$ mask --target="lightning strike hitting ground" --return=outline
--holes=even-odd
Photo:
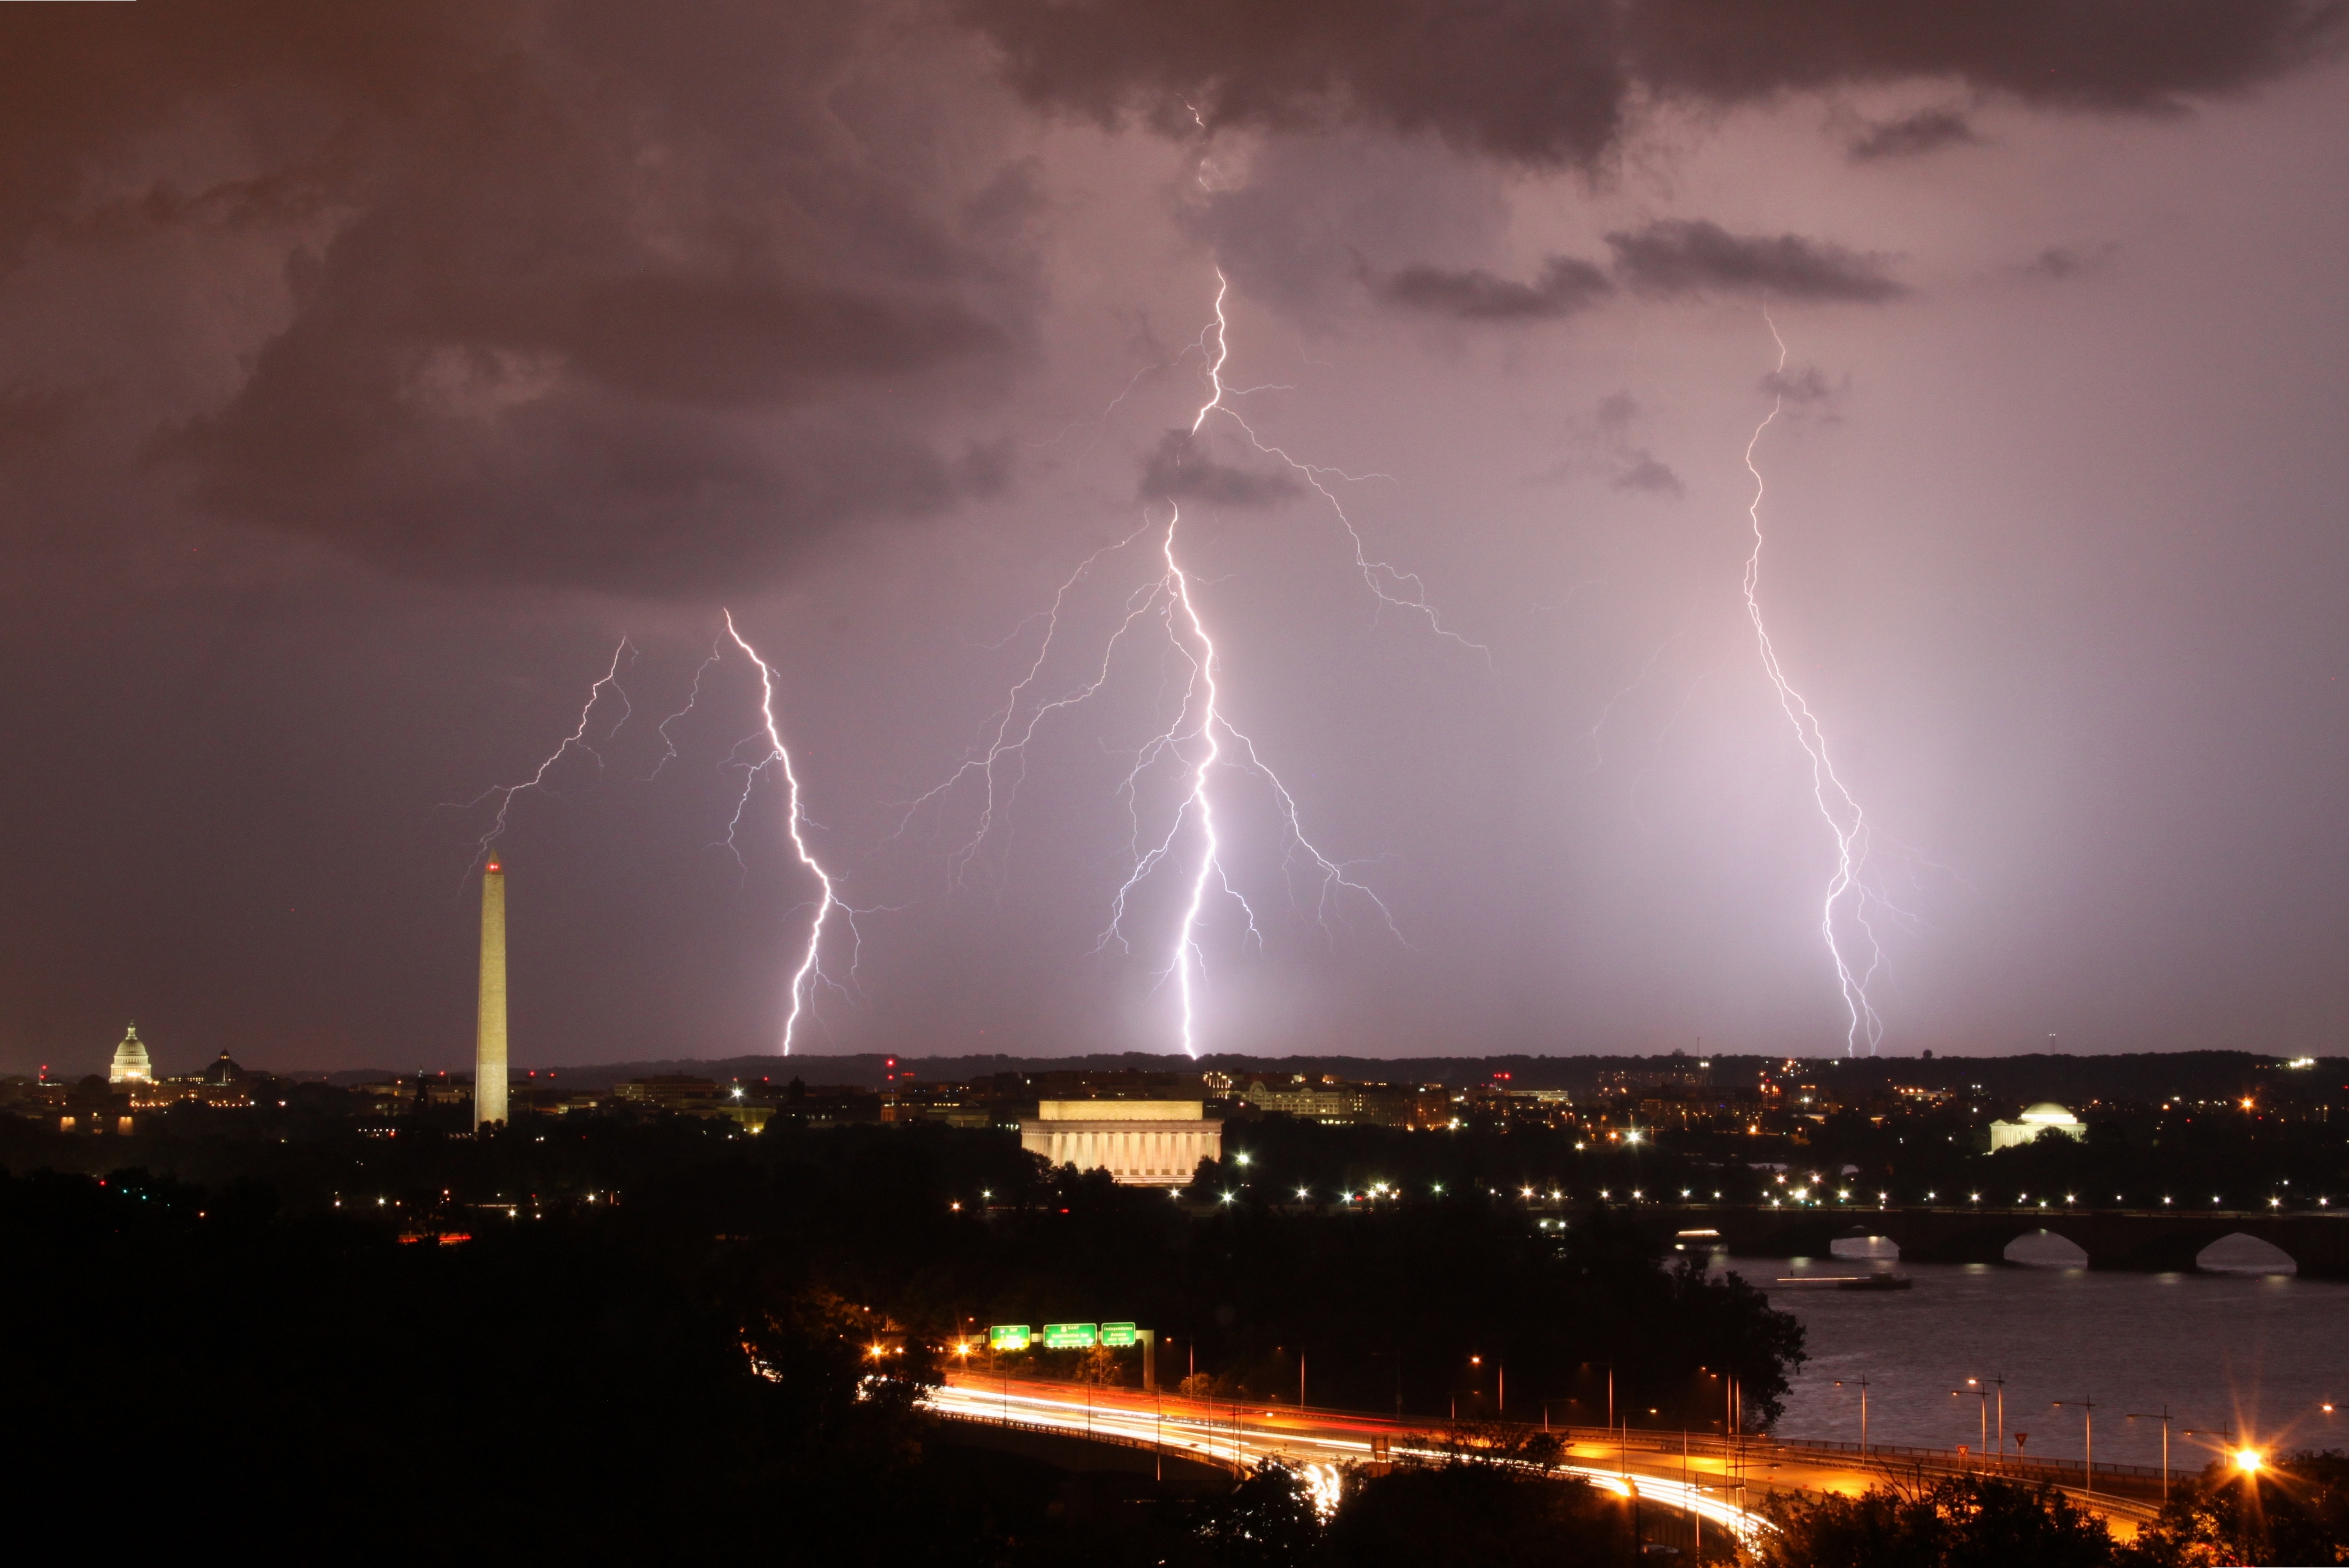
[[[1753,545],[1744,566],[1743,587],[1748,617],[1755,635],[1763,668],[1810,763],[1815,804],[1837,844],[1837,864],[1823,899],[1821,929],[1848,1013],[1847,1054],[1857,1054],[1862,1039],[1873,1055],[1884,1033],[1883,1022],[1868,995],[1868,987],[1884,961],[1869,915],[1878,900],[1863,878],[1868,854],[1870,827],[1858,803],[1836,773],[1818,719],[1785,674],[1762,617],[1758,590],[1764,536],[1760,514],[1765,483],[1754,457],[1762,438],[1784,409],[1783,378],[1789,350],[1766,310],[1764,315],[1777,348],[1771,410],[1756,427],[1745,449],[1744,462],[1756,486],[1748,509]],[[1866,961],[1857,971],[1837,937],[1837,912],[1847,901]]]
[[[973,750],[949,776],[910,805],[898,834],[920,808],[938,801],[976,774],[985,788],[976,826],[947,856],[949,881],[957,886],[1015,798],[1025,770],[1025,752],[1046,718],[1086,701],[1109,680],[1119,649],[1138,624],[1154,618],[1189,671],[1168,727],[1143,744],[1119,790],[1133,815],[1133,867],[1117,890],[1095,950],[1132,950],[1124,929],[1134,889],[1196,839],[1197,853],[1162,979],[1174,980],[1179,1007],[1178,1040],[1187,1054],[1198,1054],[1197,984],[1206,956],[1199,935],[1213,894],[1229,898],[1247,919],[1247,940],[1263,944],[1256,912],[1226,874],[1213,785],[1219,773],[1238,769],[1263,780],[1286,830],[1288,846],[1283,870],[1292,880],[1301,871],[1319,881],[1314,921],[1326,930],[1342,895],[1350,891],[1369,900],[1391,933],[1401,939],[1391,910],[1372,889],[1348,874],[1352,863],[1331,860],[1305,836],[1293,794],[1223,711],[1218,652],[1178,552],[1184,514],[1172,497],[1163,530],[1153,520],[1086,558],[1055,593],[1038,652]],[[1258,438],[1226,400],[1264,388],[1229,389],[1222,379],[1229,359],[1228,284],[1219,270],[1213,319],[1197,339],[1210,394],[1195,411],[1187,434],[1195,439],[1214,414],[1230,419],[1256,451],[1287,464],[1329,503],[1350,542],[1354,566],[1379,603],[1421,615],[1437,635],[1483,651],[1442,624],[1416,576],[1369,557],[1363,540],[1324,479],[1371,478],[1300,462]],[[1105,560],[1133,546],[1146,535],[1154,535],[1163,570],[1127,593],[1114,628],[1075,681],[1050,695],[1040,684],[1057,646],[1068,601]],[[1169,760],[1182,769],[1187,783],[1163,836],[1144,849],[1136,792],[1145,773]]]
[[[779,766],[787,787],[787,832],[798,860],[814,876],[822,888],[822,897],[809,932],[806,949],[791,981],[791,1004],[782,1033],[782,1054],[789,1055],[800,1020],[812,1000],[812,987],[820,981],[829,982],[821,967],[821,955],[827,925],[837,910],[852,934],[852,955],[861,948],[861,935],[854,925],[857,912],[839,898],[836,877],[819,862],[808,846],[800,784],[775,714],[775,670],[740,633],[728,611],[724,611],[726,634],[757,667],[761,681],[763,737],[769,750],[750,767],[727,837],[730,848],[758,774],[771,766]],[[855,959],[852,956],[850,977],[854,980]]]
[[[473,865],[478,866],[508,827],[510,809],[515,795],[542,787],[549,773],[566,753],[575,748],[595,757],[600,767],[604,759],[585,739],[594,711],[607,689],[616,693],[622,707],[621,715],[603,739],[607,744],[632,714],[632,705],[617,680],[622,659],[633,653],[629,639],[624,635],[616,647],[606,675],[593,684],[574,731],[541,762],[530,778],[514,784],[493,786],[467,803],[445,803],[450,809],[470,810],[494,796],[500,801],[492,826],[479,839]]]

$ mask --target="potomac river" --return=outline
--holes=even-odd
[[[2325,1407],[2349,1407],[2349,1283],[2304,1280],[2287,1274],[2093,1272],[2079,1266],[1901,1263],[1887,1260],[1715,1258],[1714,1266],[1737,1272],[1805,1324],[1810,1358],[1796,1376],[1778,1432],[1783,1438],[1857,1442],[1860,1435],[1860,1378],[1867,1377],[1868,1443],[1947,1448],[1979,1446],[1982,1409],[1965,1380],[1976,1377],[1995,1395],[2003,1376],[2006,1432],[2028,1434],[2027,1456],[2077,1462],[2083,1454],[2083,1412],[2073,1402],[2092,1399],[2095,1461],[2159,1465],[2161,1424],[2127,1415],[2171,1412],[2171,1464],[2198,1470],[2235,1432],[2263,1446],[2349,1449],[2349,1416]],[[1894,1271],[1915,1280],[1913,1290],[1857,1293],[1778,1282]],[[1995,1449],[1998,1413],[1995,1397],[1989,1411]]]

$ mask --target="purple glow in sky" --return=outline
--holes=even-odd
[[[1670,1050],[1840,1052],[1855,1005],[1824,940],[1844,802],[1867,804],[1862,887],[1828,909],[1889,1053],[2214,1047],[2330,1054],[2349,1027],[2349,83],[2340,5],[2293,1],[1244,5],[1224,0],[7,6],[0,157],[0,523],[6,543],[7,910],[0,1070],[99,1064],[127,1018],[176,1072],[222,1051],[288,1066],[437,1065],[464,1058],[472,969],[463,874],[494,816],[509,874],[512,1042],[521,1064],[717,1055],[776,1048],[917,1054],[1176,1049],[1380,1054]],[[857,910],[856,983],[792,985],[814,919]],[[1756,462],[1768,662],[1743,593]],[[1205,779],[1218,844],[1211,877],[1186,804]],[[774,771],[745,774],[789,739],[796,818]],[[1832,747],[1828,819],[1804,737]]]

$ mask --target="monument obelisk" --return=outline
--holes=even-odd
[[[501,861],[493,854],[483,869],[479,998],[473,1106],[475,1131],[491,1123],[505,1123],[508,1117],[507,973],[506,970],[504,881]]]

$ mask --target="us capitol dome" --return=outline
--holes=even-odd
[[[117,1085],[129,1084],[151,1085],[155,1081],[151,1060],[146,1044],[138,1038],[134,1026],[130,1026],[115,1051],[109,1072],[109,1084]]]

